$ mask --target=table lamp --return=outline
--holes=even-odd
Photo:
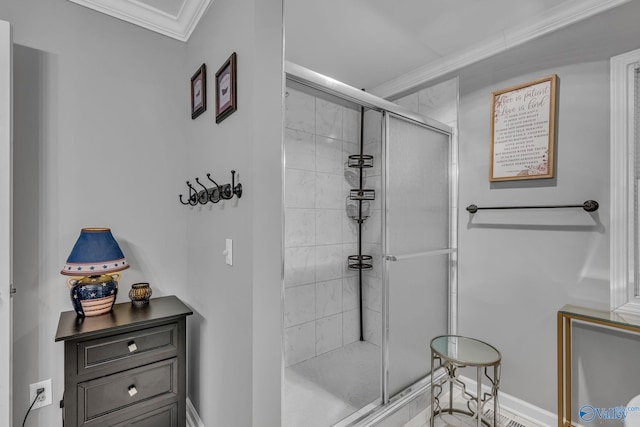
[[[130,268],[119,246],[108,228],[83,228],[60,274],[74,277],[68,278],[67,283],[70,289],[71,302],[77,314],[82,317],[97,316],[110,312],[116,298],[120,276],[119,271]]]

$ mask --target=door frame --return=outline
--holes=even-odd
[[[12,50],[12,35],[10,23],[0,20],[0,326],[0,425],[12,425],[12,274],[12,170],[13,146],[12,105],[13,101],[12,78],[13,61]]]

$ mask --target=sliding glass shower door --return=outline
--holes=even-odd
[[[361,423],[377,424],[426,391],[430,372],[430,339],[455,330],[455,240],[456,205],[455,147],[452,143],[451,128],[392,103],[299,66],[287,62],[284,181],[283,366],[283,426],[341,426]]]
[[[384,117],[386,130],[384,203],[385,225],[383,266],[386,317],[382,336],[387,343],[385,358],[386,371],[384,401],[388,401],[430,373],[430,358],[429,343],[433,337],[447,333],[449,320],[450,270],[453,241],[451,230],[452,187],[450,135],[435,129],[387,112]]]

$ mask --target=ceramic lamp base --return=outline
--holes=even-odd
[[[82,317],[88,317],[101,315],[110,312],[117,296],[119,274],[116,273],[112,275],[93,276],[83,277],[79,280],[70,278],[67,282],[70,288],[70,295],[72,304],[77,314]]]
[[[115,296],[111,296],[107,297],[86,300],[82,300],[80,303],[85,317],[96,316],[104,314],[110,312],[115,301]]]

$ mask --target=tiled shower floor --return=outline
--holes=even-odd
[[[285,369],[285,384],[283,422],[283,427],[326,427],[335,423],[352,414],[378,398],[380,394],[380,348],[370,343],[358,341],[308,360],[289,367]]]

